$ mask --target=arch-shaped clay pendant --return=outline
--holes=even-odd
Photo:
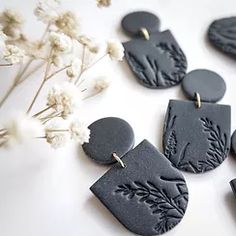
[[[154,235],[159,235],[168,231],[177,225],[182,219],[186,211],[188,200],[188,191],[186,183],[182,174],[172,166],[170,162],[152,145],[145,140],[136,147],[125,155],[122,159],[127,168],[122,168],[118,163],[114,166],[95,183],[90,189],[97,197],[110,211],[127,229],[136,234],[149,236]]]
[[[154,89],[161,89],[171,87],[179,84],[186,74],[187,64],[186,57],[172,34],[169,30],[162,32],[158,32],[159,24],[159,19],[150,13],[144,12],[135,12],[124,17],[122,21],[123,30],[136,37],[128,42],[123,43],[125,50],[125,56],[130,68],[140,83],[146,87]]]
[[[213,103],[217,101],[224,96],[225,90],[225,84],[223,79],[217,74],[207,70],[196,70],[186,75],[183,81],[183,90],[188,97],[195,101],[197,97],[197,102],[193,101],[186,101],[170,100],[167,111],[164,125],[163,140],[164,154],[173,164],[177,168],[181,170],[196,173],[202,173],[216,168],[224,161],[228,154],[230,149],[231,110],[230,105],[221,105]],[[201,102],[201,97],[203,97],[203,100],[208,102]],[[214,90],[215,87],[218,91]]]
[[[181,170],[196,173],[202,173],[214,169],[222,163],[228,155],[230,146],[230,106],[207,103],[202,103],[201,108],[197,109],[195,103],[190,101],[184,101],[170,100],[165,120],[163,143],[165,156],[173,163],[175,167]]]

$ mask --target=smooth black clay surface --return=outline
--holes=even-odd
[[[160,23],[160,22],[159,18],[155,15],[149,12],[139,11],[141,12],[134,12],[127,15],[123,18],[121,24],[124,31],[132,36],[140,36],[141,34],[141,28],[146,28],[146,29],[149,33],[150,34],[159,31]]]
[[[236,198],[236,179],[234,179],[230,181],[230,185],[235,196]]]
[[[236,130],[235,130],[231,138],[231,148],[232,150],[234,155],[236,155]]]
[[[125,49],[125,57],[132,71],[136,77],[139,82],[146,87],[154,89],[171,87],[180,83],[186,74],[187,64],[186,58],[183,52],[169,30],[165,31],[151,34],[149,41],[142,38],[132,40],[123,44]]]
[[[210,26],[208,32],[208,37],[211,43],[217,48],[223,52],[227,54],[235,57],[236,55],[236,17],[231,17],[229,18],[225,18],[214,21]]]
[[[109,118],[104,118],[96,121],[89,126],[90,131],[91,131],[89,144],[88,142],[82,145],[84,152],[92,159],[97,162],[101,164],[111,164],[117,161],[111,156],[114,152],[121,158],[125,154],[133,147],[134,143],[134,134],[131,126],[125,121],[119,118],[111,117],[107,117]]]
[[[126,168],[122,168],[118,163],[97,181],[90,189],[96,196],[111,212],[126,228],[135,233],[143,236],[158,235],[167,232],[178,224],[184,216],[187,207],[188,199],[188,190],[183,175],[171,165],[171,163],[152,145],[145,140],[136,147],[125,155],[122,159],[127,166]]]
[[[226,90],[226,86],[225,82],[221,76],[216,73],[212,71],[200,69],[189,72],[182,81],[182,89],[186,96],[192,100],[196,100],[196,92],[200,93],[201,101],[210,102],[216,102],[220,100],[224,95]]]
[[[177,168],[184,171],[196,173],[201,173],[212,170],[221,164],[225,159],[229,153],[230,145],[231,110],[230,106],[226,105],[220,105],[209,103],[202,103],[201,108],[196,108],[195,102],[185,101],[170,100],[165,120],[163,138],[164,155],[173,163],[173,165]]]

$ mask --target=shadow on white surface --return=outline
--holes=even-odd
[[[96,215],[98,217],[94,218],[93,216],[93,221],[94,219],[96,220],[96,224],[100,225],[102,229],[103,227],[110,230],[108,231],[115,232],[116,232],[116,235],[130,235],[128,230],[117,220],[101,202],[94,196],[95,197],[91,196],[93,197],[88,198],[85,204],[85,206],[86,210],[90,211],[92,216]]]

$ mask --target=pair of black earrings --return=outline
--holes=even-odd
[[[213,104],[223,97],[226,89],[225,81],[216,73],[206,70],[196,70],[186,74],[187,65],[186,58],[172,35],[170,31],[158,32],[159,26],[159,18],[147,12],[138,12],[127,15],[122,21],[122,25],[125,30],[134,36],[139,37],[124,44],[126,58],[132,70],[142,84],[150,88],[164,88],[176,85],[182,81],[182,88],[185,93],[192,101],[184,101],[170,100],[165,121],[163,138],[164,156],[151,144],[146,139],[133,149],[134,141],[134,134],[130,125],[124,120],[112,117],[100,119],[89,126],[91,133],[90,142],[82,146],[88,156],[100,164],[111,164],[117,162],[112,168],[93,185],[90,189],[98,198],[126,228],[139,235],[158,235],[166,232],[176,226],[184,216],[188,202],[188,189],[183,176],[178,169],[195,173],[200,173],[214,169],[223,162],[229,152],[230,138],[230,106]]]
[[[163,141],[164,154],[174,165],[178,169],[195,173],[200,173],[214,169],[222,163],[229,153],[230,140],[231,112],[230,106],[213,104],[224,96],[226,89],[225,81],[217,73],[207,70],[197,70],[190,72],[186,75],[187,65],[186,57],[178,44],[169,30],[163,32],[159,32],[160,20],[153,14],[146,12],[134,12],[124,17],[122,21],[122,26],[125,31],[136,38],[128,42],[124,43],[126,59],[132,71],[140,83],[146,87],[158,89],[174,86],[182,82],[182,89],[186,96],[192,100],[196,100],[196,107],[194,102],[170,100],[165,121]]]

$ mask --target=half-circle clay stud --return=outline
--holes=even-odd
[[[225,53],[231,56],[235,57],[236,55],[236,17],[231,17],[229,18],[225,18],[214,21],[210,26],[208,32],[208,36],[209,40],[216,48]]]
[[[235,130],[231,138],[231,149],[234,155],[236,155],[236,130]]]
[[[163,140],[164,154],[173,164],[177,168],[184,171],[195,173],[201,173],[212,170],[219,166],[225,159],[228,155],[230,147],[231,109],[229,105],[220,105],[208,102],[202,102],[202,100],[215,102],[219,99],[222,98],[225,92],[225,85],[223,79],[216,74],[205,70],[197,70],[187,74],[183,81],[182,87],[184,91],[193,101],[186,101],[170,100],[168,107],[164,124]],[[211,89],[213,88],[218,90]]]
[[[176,226],[183,219],[188,203],[188,191],[186,183],[182,174],[175,168],[171,164],[155,147],[146,140],[142,141],[138,146],[131,150],[134,141],[132,128],[127,122],[118,118],[108,117],[94,122],[89,128],[91,129],[91,136],[90,143],[83,146],[84,150],[92,158],[100,163],[117,161],[117,163],[106,173],[90,188],[93,193],[126,228],[136,234],[149,236],[154,235],[159,235],[168,231]]]
[[[96,121],[89,126],[91,132],[90,139],[89,143],[86,143],[82,145],[84,151],[87,155],[89,157],[95,161],[101,164],[111,164],[116,162],[116,160],[113,156],[113,153],[115,153],[121,158],[129,151],[131,150],[134,144],[134,135],[132,127],[125,121],[119,118],[111,117],[107,117],[109,118],[104,118]]]
[[[187,64],[186,57],[172,34],[169,30],[159,32],[160,21],[156,16],[151,13],[145,12],[133,12],[124,17],[121,24],[124,31],[135,38],[130,41],[123,43],[125,50],[125,57],[130,68],[136,77],[138,82],[142,84],[143,86],[154,89],[160,89],[174,86],[180,83],[186,74]]]
[[[203,102],[216,102],[220,100],[224,96],[226,89],[226,85],[224,80],[221,76],[214,72],[209,70],[202,69],[198,69],[190,72],[186,75],[182,82],[182,89],[184,93],[189,99],[194,100],[196,99],[196,91],[200,94],[202,103]]]

